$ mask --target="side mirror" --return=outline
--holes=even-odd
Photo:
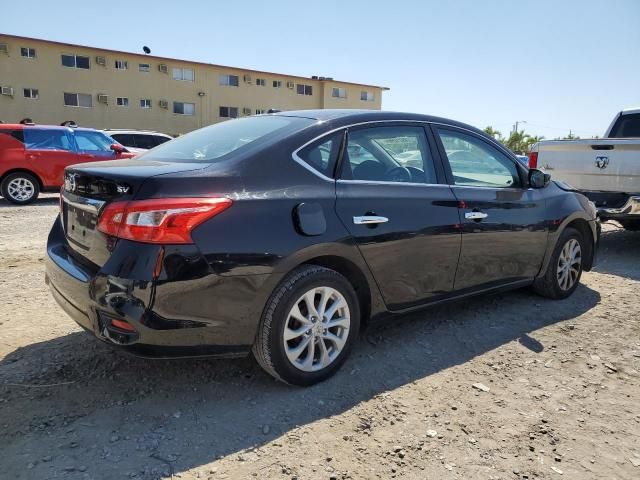
[[[543,171],[536,169],[530,169],[528,174],[529,184],[531,188],[539,189],[544,188],[548,186],[551,180],[551,176]]]
[[[124,152],[125,151],[126,151],[124,147],[122,145],[118,144],[111,144],[109,148],[117,154]]]

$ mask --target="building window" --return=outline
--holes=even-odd
[[[274,80],[272,84],[273,86],[273,88],[281,88],[282,86],[282,82],[278,80]]]
[[[189,68],[172,68],[172,75],[174,80],[183,81],[194,81],[194,70]]]
[[[26,98],[34,99],[38,99],[39,97],[39,93],[38,89],[28,88],[24,88],[23,91],[23,96]]]
[[[238,116],[238,108],[236,107],[230,107],[220,106],[219,109],[219,116],[222,118],[237,118]]]
[[[332,97],[337,98],[346,98],[347,94],[346,93],[346,89],[344,88],[339,88],[336,87],[332,88]]]
[[[312,87],[311,85],[297,84],[297,94],[300,95],[306,95],[311,96],[312,94]]]
[[[256,85],[259,86],[266,86],[266,79],[262,78],[256,78]]]
[[[235,87],[239,86],[239,77],[236,75],[219,74],[219,85],[224,86],[235,86]]]
[[[149,109],[152,107],[152,103],[151,99],[140,99],[140,107],[143,108]]]
[[[187,115],[191,116],[195,114],[195,104],[193,103],[173,102],[173,114]]]
[[[362,101],[366,101],[373,102],[374,100],[374,94],[371,92],[365,91],[361,91],[361,99]]]
[[[142,72],[149,72],[150,70],[150,64],[144,63],[140,63],[139,66],[139,71]]]
[[[67,106],[88,108],[92,107],[92,97],[90,94],[76,93],[70,93],[64,92],[64,105]]]
[[[119,106],[124,107],[128,107],[129,105],[129,101],[128,97],[116,97],[116,105]]]
[[[61,57],[62,66],[73,68],[84,69],[90,69],[90,61],[89,57],[85,56],[73,55],[68,55],[62,54]]]
[[[36,51],[34,48],[22,47],[21,50],[21,56],[27,58],[36,58]]]
[[[124,60],[115,60],[115,69],[123,70],[127,70],[128,68],[128,62]]]
[[[266,113],[266,110],[264,109],[256,109],[255,112],[256,115],[258,115]]]

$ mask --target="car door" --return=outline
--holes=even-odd
[[[452,127],[434,126],[435,132],[453,192],[460,204],[460,216],[462,224],[462,248],[455,283],[455,291],[482,286],[490,286],[533,278],[539,271],[547,245],[548,228],[545,219],[545,202],[542,191],[528,188],[525,174],[513,159],[480,135],[465,130]]]
[[[449,186],[444,183],[444,171],[441,164],[436,163],[425,128],[421,124],[376,123],[349,129],[339,168],[339,178],[336,183],[336,209],[339,217],[352,236],[371,271],[390,310],[402,310],[447,294],[453,289],[461,239],[457,203]]]
[[[27,167],[41,179],[45,187],[56,187],[62,184],[64,168],[69,164],[78,163],[76,154],[69,129],[60,127],[52,128],[26,127],[24,131],[25,157],[27,162]]]

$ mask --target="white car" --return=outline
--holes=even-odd
[[[113,129],[105,129],[104,132],[119,143],[125,146],[127,150],[133,153],[142,153],[161,144],[173,139],[170,135],[152,131]]]
[[[529,167],[543,170],[551,174],[552,178],[566,183],[582,193],[595,203],[602,221],[616,220],[625,228],[631,230],[640,230],[640,108],[620,111],[615,117],[602,139],[589,139],[542,141],[533,146],[529,158]]]

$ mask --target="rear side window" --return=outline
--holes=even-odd
[[[132,137],[134,137],[135,147],[140,148],[148,149],[155,148],[156,144],[154,136],[145,134],[137,134]]]
[[[438,128],[437,132],[442,142],[453,176],[455,185],[500,188],[518,187],[520,183],[518,171],[514,161],[498,150],[477,137],[454,130]]]
[[[193,162],[214,163],[230,154],[245,151],[252,147],[258,148],[272,141],[280,140],[316,122],[308,118],[277,116],[262,116],[260,117],[249,117],[222,122],[192,132],[179,137],[137,157],[139,159],[172,161],[179,162]]]
[[[609,136],[611,138],[629,138],[640,137],[640,114],[629,114],[620,116],[613,127]]]
[[[73,150],[71,141],[68,131],[61,129],[50,129],[26,128],[23,133],[25,146],[27,149],[36,150],[64,150],[69,151]]]
[[[327,177],[333,177],[333,173],[335,166],[335,161],[338,156],[344,132],[336,132],[336,133],[326,136],[301,150],[297,154],[299,158],[312,168]]]

